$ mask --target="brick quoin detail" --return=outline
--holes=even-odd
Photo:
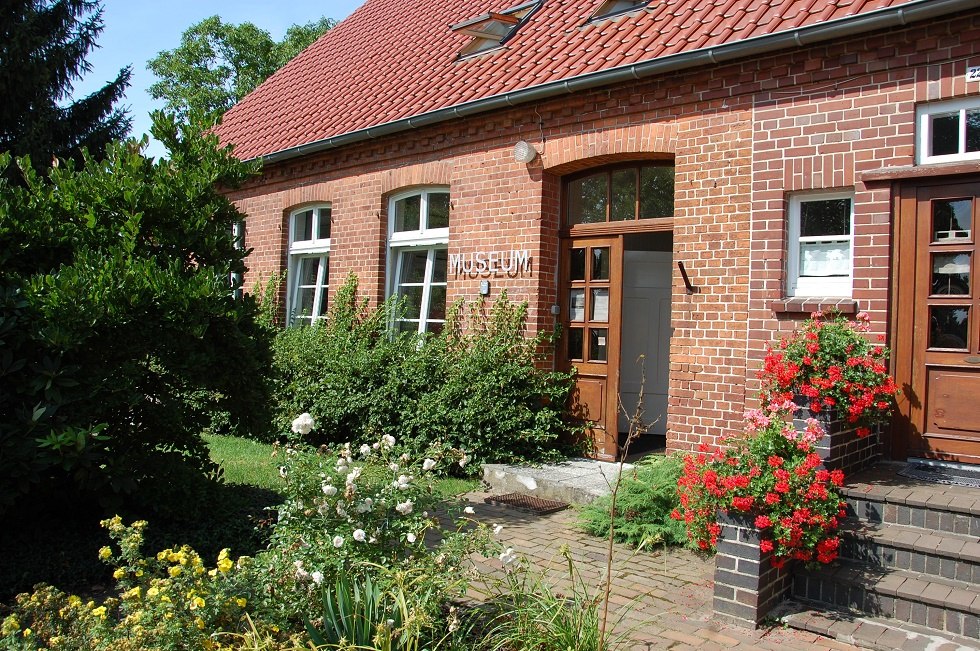
[[[255,249],[247,261],[246,287],[286,267],[287,215],[292,208],[312,202],[330,202],[333,210],[331,265],[332,290],[352,271],[359,276],[363,293],[376,302],[385,298],[387,197],[402,189],[430,185],[448,186],[451,200],[450,254],[527,249],[533,262],[530,275],[489,277],[492,299],[505,289],[513,299],[529,301],[531,331],[552,330],[556,320],[549,310],[558,300],[557,277],[562,176],[615,161],[674,158],[675,171],[674,259],[668,411],[668,448],[689,451],[701,443],[714,444],[742,430],[742,415],[758,389],[756,374],[768,344],[795,327],[808,314],[785,309],[786,219],[789,196],[811,190],[850,190],[855,194],[854,279],[850,308],[870,313],[874,334],[888,334],[894,188],[887,182],[862,182],[863,172],[914,164],[915,105],[978,94],[980,86],[965,82],[966,67],[980,65],[980,13],[971,12],[943,20],[594,90],[420,128],[266,166],[261,177],[227,194],[246,215],[246,245]],[[449,275],[449,299],[478,297],[479,278]],[[524,138],[543,154],[529,165],[514,162],[513,145]],[[682,262],[698,292],[688,294],[675,263]]]

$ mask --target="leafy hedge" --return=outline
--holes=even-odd
[[[357,280],[353,275],[334,297],[327,320],[313,327],[283,329],[274,343],[275,408],[280,432],[286,430],[295,413],[310,412],[319,427],[307,437],[310,443],[360,442],[390,432],[413,451],[424,451],[436,444],[465,449],[476,463],[502,461],[536,461],[557,457],[572,428],[562,415],[572,387],[572,375],[539,369],[540,351],[550,344],[548,336],[526,337],[526,306],[513,303],[503,294],[492,304],[454,305],[441,335],[393,334],[390,327],[399,307],[392,300],[373,310],[357,297]]]

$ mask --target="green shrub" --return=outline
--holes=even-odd
[[[540,369],[541,351],[551,344],[547,336],[526,337],[526,306],[510,302],[504,293],[492,304],[454,304],[441,335],[394,334],[390,327],[400,308],[391,300],[372,310],[357,295],[357,279],[352,276],[336,294],[325,322],[306,328],[289,328],[278,334],[274,347],[276,411],[279,431],[283,431],[294,414],[308,411],[319,425],[305,440],[312,444],[367,441],[387,432],[396,435],[404,447],[420,455],[435,446],[465,450],[475,464],[453,467],[454,472],[473,472],[483,462],[539,461],[560,456],[560,445],[571,428],[563,413],[572,387],[572,375]]]
[[[144,158],[138,140],[112,145],[101,162],[86,158],[82,167],[70,162],[42,177],[30,170],[29,162],[0,155],[0,414],[0,506],[47,483],[63,490],[84,490],[103,499],[134,492],[141,484],[168,471],[172,459],[203,472],[210,468],[201,433],[206,426],[243,432],[265,429],[267,396],[262,378],[270,356],[266,331],[256,323],[257,308],[252,299],[234,300],[229,283],[230,274],[243,272],[246,252],[236,248],[229,230],[242,216],[216,188],[241,184],[255,171],[216,147],[216,139],[195,135],[183,138],[175,125],[158,118],[153,133],[170,147],[169,159]],[[10,184],[8,171],[19,167],[24,183]],[[215,409],[224,413],[212,423]]]
[[[614,535],[617,541],[635,546],[663,543],[673,545],[685,545],[688,541],[684,524],[672,518],[670,514],[680,507],[677,491],[678,481],[682,473],[683,465],[681,458],[669,456],[665,457],[651,457],[640,462],[631,473],[625,474],[618,493]],[[583,508],[580,514],[580,522],[584,529],[594,536],[605,537],[609,535],[611,498],[604,497]]]

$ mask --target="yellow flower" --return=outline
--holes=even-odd
[[[49,641],[49,646],[54,647],[58,646],[62,642],[62,638],[59,636],[52,636]]]
[[[247,604],[247,603],[246,599],[240,597],[236,599],[236,603],[239,607],[244,608]]]
[[[126,591],[122,594],[122,598],[125,599],[133,598],[138,599],[140,598],[141,588],[138,586]]]
[[[24,638],[29,638],[32,634],[33,633],[32,629],[28,627],[24,629],[22,634]]]
[[[199,608],[203,608],[206,604],[205,600],[200,597],[194,597],[190,602],[189,606],[191,610]]]
[[[180,575],[183,569],[178,565],[176,565],[169,568],[168,573],[170,577],[176,577]]]
[[[195,621],[197,628],[203,630],[205,626],[205,624],[204,620],[200,618],[196,618]]]
[[[100,547],[99,554],[99,559],[105,560],[109,559],[112,555],[111,547],[106,546]]]
[[[153,586],[149,588],[148,587],[146,594],[147,597],[154,597],[158,595],[159,594],[159,590],[157,587]]]
[[[227,558],[220,559],[217,563],[217,569],[223,573],[227,573],[232,569],[233,565],[232,561],[226,557]]]
[[[18,619],[13,614],[4,619],[2,625],[0,625],[0,634],[7,636],[19,630],[20,626]]]
[[[122,568],[117,568],[113,573],[113,578],[118,580],[124,578],[126,574],[126,571]]]
[[[96,608],[91,611],[92,616],[100,618],[104,620],[106,618],[107,610],[104,606],[101,606]]]
[[[75,595],[69,596],[68,602],[69,606],[75,607],[80,606],[82,602],[81,598]]]

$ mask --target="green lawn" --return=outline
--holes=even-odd
[[[212,460],[220,464],[223,469],[225,482],[232,484],[244,484],[275,491],[281,489],[282,483],[278,470],[281,461],[273,456],[273,446],[237,437],[213,435],[205,435],[205,439],[209,446]],[[440,478],[435,481],[435,491],[445,497],[453,497],[477,489],[480,481],[474,479]]]

